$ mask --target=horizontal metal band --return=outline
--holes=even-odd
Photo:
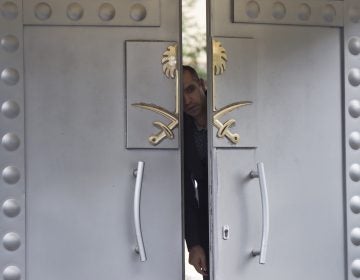
[[[284,0],[234,0],[233,18],[235,23],[259,23],[272,24],[295,25],[329,26],[336,27],[341,27],[344,25],[343,8],[343,1],[328,1],[308,0],[304,1]]]
[[[147,0],[133,1],[129,0],[115,1],[106,1],[100,0],[96,1],[90,0],[83,0],[71,3],[64,1],[49,0],[40,2],[36,0],[24,1],[24,24],[29,25],[88,25],[97,26],[101,25],[110,26],[160,26],[160,0]]]

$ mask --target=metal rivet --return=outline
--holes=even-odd
[[[15,217],[20,214],[21,208],[17,200],[13,199],[9,199],[4,202],[2,207],[3,211],[3,212],[6,216],[11,218]]]
[[[37,4],[35,8],[35,16],[40,20],[45,20],[49,19],[52,13],[52,10],[49,4],[42,2],[38,4]]]
[[[68,5],[67,10],[67,15],[70,20],[77,21],[81,19],[84,13],[84,11],[82,7],[79,3],[72,3]]]
[[[360,115],[360,101],[356,100],[352,100],[349,104],[349,108],[348,110],[351,116],[355,118],[358,118]]]
[[[254,1],[251,1],[247,3],[246,8],[246,12],[247,16],[254,19],[258,17],[260,13],[260,7],[258,3]]]
[[[15,19],[18,15],[18,8],[16,4],[12,2],[6,2],[2,5],[1,9],[1,13],[4,18],[11,20]]]
[[[356,276],[354,277],[359,278],[360,276],[360,260],[358,259],[357,259],[353,261],[351,265],[351,269],[353,276]]]
[[[360,197],[358,196],[353,196],[350,200],[350,208],[354,214],[359,214],[360,212]]]
[[[18,38],[12,35],[7,35],[2,38],[1,39],[0,44],[2,49],[8,52],[15,52],[19,47],[19,43]]]
[[[109,21],[113,19],[115,15],[115,9],[111,4],[107,3],[103,3],[99,8],[99,14],[98,14],[100,19],[104,21]]]
[[[360,165],[358,164],[352,164],[349,171],[349,175],[351,179],[355,182],[356,182],[360,181]]]
[[[21,278],[21,270],[16,266],[9,266],[5,268],[3,272],[3,279],[6,280],[20,280]]]
[[[20,107],[19,106],[15,101],[7,101],[3,103],[1,107],[1,111],[4,116],[11,119],[15,118],[19,115],[20,111]]]
[[[10,251],[14,251],[18,249],[20,247],[21,243],[20,237],[17,233],[11,232],[9,233],[7,233],[3,238],[3,244],[4,248],[5,248]]]
[[[141,4],[135,4],[131,7],[130,12],[130,16],[133,20],[138,21],[142,21],[146,16],[147,12],[145,7]]]
[[[18,136],[14,133],[6,133],[2,138],[2,144],[5,149],[9,151],[13,151],[17,150],[20,145],[20,140]]]
[[[350,70],[348,78],[349,81],[352,86],[359,86],[360,84],[360,70],[356,68],[354,68]]]
[[[360,7],[357,7],[353,6],[355,7],[350,7],[349,12],[349,17],[351,22],[356,23],[360,22]]]
[[[360,244],[360,228],[355,228],[351,231],[350,238],[351,240],[354,245],[359,246]]]
[[[20,178],[20,172],[16,167],[12,166],[7,166],[9,167],[4,168],[2,172],[2,176],[4,181],[9,184],[14,184],[18,182]]]
[[[331,5],[326,5],[323,10],[322,12],[323,18],[326,22],[333,22],[336,16],[336,12],[335,8]]]
[[[309,19],[311,15],[311,7],[309,5],[305,4],[301,4],[299,8],[298,17],[300,20],[305,21],[309,20]]]
[[[1,74],[1,79],[5,84],[10,85],[14,85],[18,83],[19,79],[19,74],[17,70],[12,68],[7,68],[3,70]]]
[[[360,38],[358,37],[354,37],[349,40],[349,50],[351,54],[355,55],[359,55],[360,53]]]
[[[350,145],[352,149],[357,150],[360,148],[360,133],[358,132],[353,132],[350,134],[349,141],[349,145]]]
[[[279,2],[276,2],[273,6],[273,12],[272,14],[275,19],[279,20],[284,18],[286,14],[286,7],[284,6],[285,5]]]

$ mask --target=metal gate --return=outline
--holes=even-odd
[[[143,1],[84,1],[75,2],[59,1],[1,1],[1,86],[1,161],[2,179],[0,192],[2,205],[1,230],[2,245],[0,267],[3,279],[166,279],[175,273],[180,279],[182,272],[181,163],[178,102],[178,59],[180,10],[178,1],[147,0]]]
[[[212,228],[212,263],[214,279],[320,279],[354,279],[360,277],[358,247],[359,243],[358,212],[358,186],[360,178],[359,157],[359,103],[358,98],[360,79],[359,64],[360,40],[359,35],[360,7],[358,1],[258,1],[237,0],[233,1],[210,1],[208,12],[210,24],[208,38],[210,64],[208,68],[212,95],[209,101],[208,115],[212,114],[212,121],[209,125],[210,149],[211,206]]]

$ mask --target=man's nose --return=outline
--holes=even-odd
[[[189,97],[185,94],[184,97],[184,105],[186,105],[190,103],[191,102],[191,98]]]

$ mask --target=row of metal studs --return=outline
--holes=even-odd
[[[22,8],[22,2],[15,0],[2,3],[0,21],[1,25],[0,30],[0,89],[1,113],[0,117],[1,146],[0,154],[2,159],[1,163],[2,175],[1,193],[2,212],[3,216],[1,218],[5,233],[2,237],[2,242],[3,246],[10,254],[3,254],[12,259],[0,259],[2,266],[3,280],[19,280],[22,276],[22,270],[25,263],[24,244],[20,241],[25,233],[24,213],[21,212],[24,205],[24,180],[21,175],[24,168],[24,149],[21,140],[24,134],[24,122],[22,117],[21,110],[23,104],[22,61],[22,31],[23,27],[20,12]]]
[[[45,22],[50,19],[53,13],[53,9],[51,3],[41,2],[36,4],[33,8],[34,15],[36,19],[42,22]],[[66,5],[66,14],[67,18],[73,22],[79,21],[84,17],[85,11],[82,5],[78,2],[74,2]],[[97,12],[97,15],[101,21],[106,22],[110,21],[114,19],[116,15],[116,10],[114,6],[110,3],[105,2],[99,5]],[[139,22],[145,19],[147,12],[146,8],[143,4],[139,3],[135,3],[130,7],[129,16],[132,20]]]
[[[332,2],[326,1],[305,0],[295,4],[293,0],[234,0],[234,18],[235,22],[255,22],[264,23],[287,24],[321,25],[339,25],[339,19],[341,22],[342,27],[342,1],[336,1]]]
[[[358,214],[360,214],[360,192],[359,188],[360,176],[360,160],[359,156],[360,148],[360,73],[360,4],[358,0],[345,0],[345,22],[344,26],[345,46],[345,73],[346,77],[345,86],[345,113],[347,142],[346,147],[347,192],[348,208],[347,214],[348,249],[349,279],[360,278],[360,257],[358,247],[360,244],[360,227]]]

